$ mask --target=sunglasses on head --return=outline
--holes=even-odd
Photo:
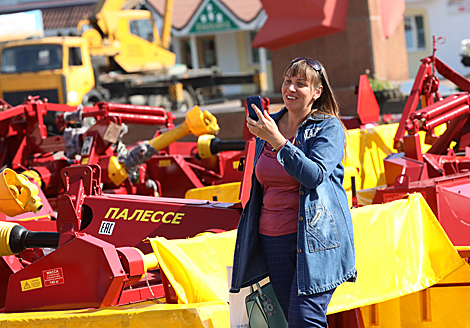
[[[304,57],[298,57],[294,59],[293,59],[290,64],[293,64],[302,60],[305,60],[307,64],[320,74],[323,77],[321,66],[316,60]]]

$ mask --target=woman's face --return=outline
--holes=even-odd
[[[304,78],[300,76],[289,76],[285,75],[281,90],[284,103],[286,107],[290,110],[302,111],[306,110],[310,111],[311,107],[314,102],[321,94],[322,88],[320,87],[315,89],[313,82],[309,81]]]

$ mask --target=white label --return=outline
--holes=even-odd
[[[100,228],[98,233],[101,234],[108,235],[112,235],[113,230],[115,225],[115,222],[103,221],[102,220]]]

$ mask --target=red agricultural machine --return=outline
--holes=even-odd
[[[456,72],[436,57],[435,48],[432,56],[423,59],[411,92],[406,104],[394,141],[394,148],[402,152],[390,154],[384,161],[387,188],[378,188],[372,203],[384,203],[402,198],[406,194],[419,191],[424,197],[432,210],[449,236],[454,245],[459,246],[468,245],[468,237],[470,233],[470,220],[468,215],[470,208],[470,81]],[[437,73],[455,84],[462,91],[444,98],[439,91],[439,81]],[[426,153],[422,153],[418,132],[426,131],[426,143],[433,145]],[[443,124],[447,124],[446,131],[439,136],[435,136],[434,129]],[[421,109],[416,110],[419,103],[421,97]]]
[[[4,307],[4,312],[20,312],[42,310],[90,308],[122,304],[155,298],[165,297],[168,303],[176,302],[174,294],[156,267],[156,260],[149,244],[142,241],[148,237],[163,236],[169,239],[192,237],[203,232],[226,231],[236,229],[241,212],[241,204],[145,196],[104,194],[101,188],[101,171],[99,165],[77,165],[62,169],[61,178],[66,191],[58,197],[57,232],[31,231],[16,223],[0,221],[0,308]],[[2,194],[9,193],[8,202],[15,206],[2,206],[2,210],[12,207],[15,211],[6,211],[10,215],[26,210],[37,211],[41,208],[31,208],[31,190],[14,179],[14,171],[5,169],[2,175],[3,183]],[[54,296],[46,287],[54,285]],[[48,249],[57,249],[46,254]]]

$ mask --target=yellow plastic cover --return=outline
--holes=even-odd
[[[229,310],[227,303],[215,302],[183,305],[179,304],[157,304],[153,301],[147,301],[128,305],[95,309],[68,311],[47,311],[41,312],[0,314],[0,327],[28,328],[32,327],[49,328],[83,328],[102,328],[106,327],[119,328],[153,328],[157,327],[174,328],[225,328],[230,326]]]
[[[185,196],[186,199],[192,199],[207,200],[211,201],[214,200],[214,196],[217,196],[217,200],[221,202],[231,202],[236,203],[240,202],[239,198],[241,182],[235,182],[231,183],[227,183],[219,185],[208,186],[199,188],[193,188],[186,191]]]
[[[444,279],[438,284],[418,292],[384,302],[363,307],[360,308],[360,314],[364,323],[364,327],[397,328],[436,328],[465,327],[469,326],[468,314],[470,311],[470,302],[465,301],[470,293],[470,265],[465,265]]]

